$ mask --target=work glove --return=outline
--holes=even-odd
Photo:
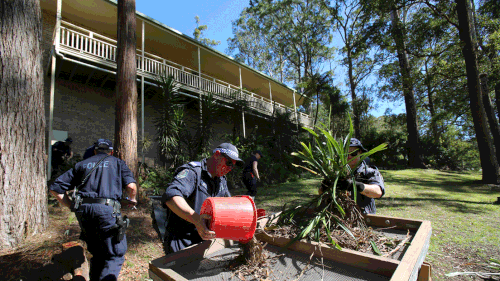
[[[353,186],[353,180],[350,178],[343,180],[339,180],[337,184],[337,189],[340,190],[350,190]],[[360,192],[364,191],[365,187],[365,186],[363,183],[355,181],[355,185],[357,189],[358,192]]]

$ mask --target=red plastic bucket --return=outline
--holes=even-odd
[[[226,239],[239,241],[245,243],[251,240],[256,230],[257,218],[256,206],[250,196],[236,196],[232,197],[210,197],[205,200],[201,208],[200,214],[209,214],[212,218],[208,228],[216,233],[216,237]]]
[[[265,209],[257,209],[257,218],[260,218],[266,216],[266,213]]]

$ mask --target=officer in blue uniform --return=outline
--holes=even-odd
[[[53,169],[56,170],[60,167],[59,166],[63,164],[65,160],[69,160],[73,157],[73,153],[71,149],[71,145],[73,141],[71,137],[68,137],[64,142],[60,141],[57,142],[52,145],[52,157],[51,164]]]
[[[228,189],[225,175],[233,168],[237,161],[242,161],[239,157],[237,148],[233,145],[228,143],[223,143],[213,150],[213,155],[198,162],[191,162],[176,169],[173,181],[169,183],[162,197],[162,206],[167,209],[166,232],[164,240],[164,249],[167,254],[176,252],[194,244],[207,240],[215,238],[215,233],[207,228],[207,220],[212,219],[207,215],[200,215],[201,207],[204,201],[209,197],[230,197],[231,195]]]
[[[91,157],[95,155],[94,151],[95,149],[95,147],[97,143],[92,144],[94,145],[88,147],[88,149],[87,147],[83,156],[83,160],[84,160]]]
[[[105,139],[99,139],[95,148],[95,155],[76,164],[74,168],[69,170],[56,179],[49,189],[59,202],[63,205],[74,210],[82,231],[81,237],[87,244],[88,250],[92,255],[90,273],[90,280],[117,280],[120,271],[124,261],[124,256],[127,249],[126,237],[119,241],[116,234],[122,218],[120,211],[120,200],[122,196],[122,191],[124,187],[128,195],[128,202],[132,205],[136,204],[136,182],[131,171],[127,166],[124,161],[112,156],[113,152],[112,142]],[[82,198],[80,207],[74,206],[68,196],[67,191],[71,190],[80,185],[85,178],[87,179],[76,192]],[[98,164],[97,169],[93,169]]]
[[[375,198],[381,198],[385,193],[385,187],[383,178],[376,166],[367,164],[365,161],[362,161],[357,168],[356,167],[360,160],[359,155],[364,152],[368,151],[357,138],[351,138],[350,143],[348,160],[349,164],[352,169],[356,168],[354,171],[355,182],[353,186],[351,179],[341,181],[337,188],[351,190],[354,185],[357,189],[357,203],[361,210],[366,214],[376,214]]]
[[[256,150],[252,153],[253,155],[246,160],[245,163],[242,174],[242,179],[248,191],[247,194],[253,198],[257,195],[257,180],[261,181],[260,178],[257,166],[258,166],[258,161],[264,156],[260,150]]]

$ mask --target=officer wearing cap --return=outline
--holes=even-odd
[[[249,158],[245,161],[245,165],[242,174],[242,180],[246,187],[248,191],[247,195],[251,196],[253,199],[257,193],[257,180],[261,181],[260,178],[257,166],[258,166],[258,161],[264,156],[260,150],[255,150]]]
[[[164,249],[167,254],[179,251],[191,245],[207,240],[215,238],[215,233],[207,228],[207,220],[212,219],[207,215],[200,215],[201,207],[204,201],[209,197],[230,197],[231,195],[228,189],[225,175],[233,168],[237,161],[242,161],[239,157],[238,151],[236,147],[229,143],[222,143],[214,149],[211,157],[203,159],[199,162],[191,162],[176,169],[173,181],[169,183],[162,197],[162,206],[167,209],[166,230],[164,241]]]
[[[96,143],[93,156],[76,164],[75,167],[62,174],[49,188],[50,193],[63,205],[74,211],[81,227],[81,239],[87,243],[87,248],[92,255],[90,271],[90,280],[117,280],[120,271],[124,261],[124,256],[127,249],[126,236],[121,240],[117,239],[117,228],[120,219],[122,219],[120,210],[123,187],[126,191],[131,205],[136,203],[136,182],[131,171],[124,161],[113,156],[112,141],[105,139],[99,139]],[[71,201],[68,196],[67,191],[77,188],[77,200]],[[77,206],[74,201],[78,201],[82,205]]]
[[[93,145],[92,145],[87,148],[86,149],[83,156],[83,160],[84,160],[93,156],[95,153],[94,154],[95,147],[97,144],[97,142],[94,142]]]
[[[355,184],[353,184],[351,179],[344,180],[339,182],[338,188],[348,190],[354,187],[357,188],[357,204],[365,214],[376,214],[375,198],[381,198],[385,193],[385,187],[383,178],[376,166],[367,164],[366,161],[362,161],[357,167],[360,159],[359,155],[364,152],[368,151],[357,138],[351,138],[348,157],[349,165],[353,171],[355,179]]]
[[[52,147],[52,158],[51,163],[53,170],[57,170],[61,164],[63,164],[65,160],[69,160],[73,157],[73,153],[71,149],[71,145],[73,141],[71,137],[67,137],[63,143],[63,141],[59,141],[53,144]]]

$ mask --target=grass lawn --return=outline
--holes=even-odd
[[[489,271],[485,266],[490,258],[500,259],[500,237],[499,233],[500,213],[500,205],[493,205],[500,192],[493,192],[489,186],[479,183],[482,175],[478,172],[446,172],[431,170],[411,169],[413,170],[382,170],[386,185],[386,192],[385,197],[376,201],[378,215],[383,215],[411,219],[428,220],[432,221],[432,236],[426,260],[433,265],[433,280],[484,280],[477,277],[446,277],[445,273],[471,271]],[[269,211],[279,211],[283,204],[290,201],[305,202],[316,193],[321,180],[311,179],[267,187],[260,187],[256,199],[257,208],[264,208]],[[237,190],[233,193],[242,193],[242,190]]]
[[[419,169],[394,171],[390,170],[381,171],[385,179],[387,192],[383,199],[377,199],[377,214],[412,219],[430,220],[433,228],[429,251],[426,260],[433,265],[433,280],[484,280],[477,277],[446,277],[445,273],[469,271],[489,271],[485,266],[490,258],[500,259],[500,238],[499,233],[500,205],[492,205],[500,193],[491,191],[489,186],[478,183],[481,177],[479,172],[462,173]],[[53,255],[61,252],[61,243],[78,239],[80,231],[74,214],[52,203],[49,207],[49,228],[43,233],[30,237],[17,249],[0,252],[0,280],[39,280],[30,278],[43,271]],[[131,225],[127,232],[128,250],[119,281],[150,280],[148,276],[148,265],[150,261],[164,255],[161,245],[153,228],[150,215],[151,209],[149,202],[141,202],[138,210],[123,210],[131,219]],[[316,194],[320,179],[309,179],[273,186],[260,186],[256,202],[258,208],[264,208],[268,212],[279,212],[283,204],[293,201],[303,204]],[[232,190],[233,195],[244,194],[246,189]]]

